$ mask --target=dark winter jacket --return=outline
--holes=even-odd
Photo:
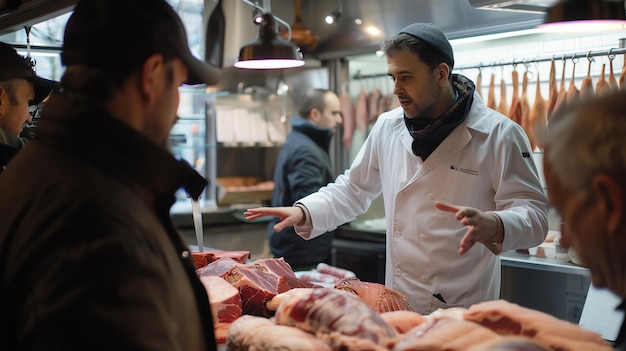
[[[316,191],[334,180],[329,153],[329,147],[333,134],[332,130],[321,129],[302,117],[291,117],[291,124],[292,129],[277,158],[274,175],[275,188],[272,197],[272,206],[292,206],[297,200]],[[276,257],[283,257],[294,268],[311,266],[321,262],[330,263],[333,233],[328,233],[311,240],[305,240],[296,234],[293,227],[289,227],[280,232],[274,232],[272,228],[279,220],[275,217],[269,224],[268,229],[271,252]]]
[[[155,350],[182,351],[216,350],[209,302],[206,291],[195,272],[188,246],[172,225],[169,214],[176,190],[183,186],[193,196],[200,195],[207,181],[185,164],[175,159],[164,147],[156,145],[131,128],[109,115],[96,104],[75,96],[58,95],[49,101],[38,129],[38,136],[18,153],[0,179],[0,315],[0,350]]]
[[[27,141],[25,138],[17,137],[7,132],[0,128],[0,175],[6,168],[9,162],[25,144]]]

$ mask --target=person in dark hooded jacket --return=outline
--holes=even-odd
[[[298,104],[298,111],[301,116],[291,117],[291,131],[277,158],[274,174],[275,187],[272,197],[272,206],[292,206],[298,199],[317,191],[321,187],[335,180],[329,154],[329,147],[337,124],[342,122],[339,98],[333,91],[322,89],[312,89],[306,92]],[[273,226],[279,222],[278,218],[273,218],[268,225],[268,230],[271,253],[276,257],[283,257],[292,267],[294,271],[313,268],[321,262],[330,264],[331,254],[332,232],[312,240],[305,240],[295,233],[293,227],[288,227],[281,231],[274,233]]]
[[[208,182],[185,162],[176,159],[167,146],[170,131],[177,118],[179,87],[183,84],[216,84],[220,76],[219,69],[194,57],[189,48],[184,25],[174,10],[165,0],[128,0],[124,2],[105,0],[83,0],[78,3],[66,25],[61,59],[66,69],[61,81],[64,90],[48,99],[37,127],[37,135],[16,155],[0,178],[0,323],[0,350],[136,350],[207,351],[217,349],[208,293],[196,273],[189,247],[171,222],[170,213],[177,189],[184,188],[192,199],[197,199]]]

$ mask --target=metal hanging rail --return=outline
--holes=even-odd
[[[556,55],[535,58],[527,60],[520,60],[514,59],[510,61],[494,62],[490,64],[488,63],[470,66],[454,67],[454,70],[476,69],[500,66],[514,65],[519,64],[525,64],[543,62],[554,60],[561,60],[585,58],[590,59],[593,57],[602,56],[609,56],[609,57],[620,54],[626,54],[626,48],[612,48],[608,50],[602,50],[583,52],[571,54],[564,54],[560,56]]]
[[[608,50],[602,50],[583,52],[571,54],[564,54],[560,56],[555,55],[535,58],[527,60],[522,60],[514,59],[510,61],[505,61],[489,63],[483,63],[476,65],[468,66],[454,67],[453,71],[460,70],[486,68],[491,67],[524,64],[543,62],[554,60],[564,60],[568,59],[572,60],[582,58],[592,59],[592,57],[603,56],[612,56],[622,54],[626,54],[626,47],[622,48],[612,48]],[[388,73],[380,73],[363,75],[358,72],[350,78],[354,80],[377,78],[382,77],[386,77]]]

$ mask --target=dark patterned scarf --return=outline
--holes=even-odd
[[[463,122],[472,105],[475,86],[473,82],[464,76],[457,74],[452,74],[452,81],[453,88],[457,96],[453,105],[445,114],[433,119],[422,118],[410,119],[404,116],[404,120],[409,132],[414,139],[412,146],[413,153],[425,160],[436,148],[459,124]]]

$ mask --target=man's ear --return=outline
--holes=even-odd
[[[155,54],[146,59],[142,67],[140,79],[140,89],[141,95],[149,101],[154,101],[158,96],[158,90],[164,75],[160,74],[165,69],[163,55]]]
[[[322,114],[320,110],[316,108],[312,108],[310,111],[308,119],[313,122],[318,122]]]
[[[442,85],[446,83],[448,79],[451,72],[450,73],[450,68],[447,64],[443,63],[441,63],[437,66],[436,71],[436,77],[438,80],[440,85]]]

